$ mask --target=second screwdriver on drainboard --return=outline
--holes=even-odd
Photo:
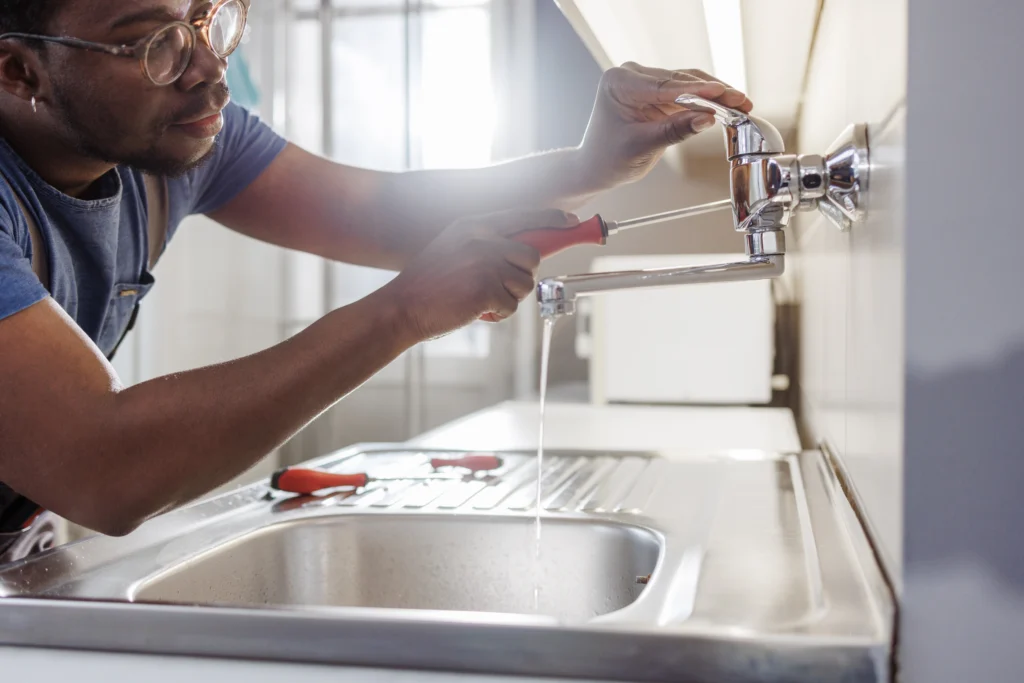
[[[309,494],[322,490],[341,487],[362,488],[375,481],[457,480],[462,477],[446,475],[425,475],[382,477],[372,477],[365,473],[333,473],[310,469],[289,467],[276,471],[271,479],[271,487],[277,490],[299,494]],[[434,458],[429,462],[434,469],[449,467],[463,469],[473,473],[499,469],[503,464],[502,458],[492,455],[470,455],[457,458]]]

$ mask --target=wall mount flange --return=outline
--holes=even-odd
[[[867,213],[863,194],[868,190],[870,175],[870,155],[868,125],[863,122],[849,125],[830,147],[825,156],[824,162],[828,178],[828,185],[825,194],[818,201],[817,207],[827,218],[843,232],[849,231],[853,224],[865,220]]]

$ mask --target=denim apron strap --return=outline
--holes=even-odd
[[[169,205],[166,178],[143,174],[143,178],[146,194],[148,218],[147,225],[148,269],[154,268],[166,246],[169,218],[168,209]],[[108,357],[111,361],[129,332],[134,328],[141,307],[137,302],[133,309],[128,323],[122,335]]]

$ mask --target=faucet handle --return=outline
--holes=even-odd
[[[785,146],[781,135],[775,127],[765,120],[692,94],[684,94],[676,98],[675,103],[683,105],[690,105],[710,109],[726,129],[727,158],[731,160],[739,156],[754,154],[781,154],[785,152]]]

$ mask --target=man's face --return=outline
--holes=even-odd
[[[69,142],[86,156],[109,163],[122,164],[157,174],[179,175],[200,164],[213,152],[215,137],[222,125],[220,112],[230,99],[224,79],[227,65],[212,53],[204,41],[198,40],[190,65],[179,80],[168,86],[156,86],[143,74],[138,60],[60,46],[46,46],[46,60],[53,91],[53,111]],[[211,3],[204,0],[67,0],[47,29],[49,34],[68,36],[101,43],[132,45],[171,20],[188,20]]]

